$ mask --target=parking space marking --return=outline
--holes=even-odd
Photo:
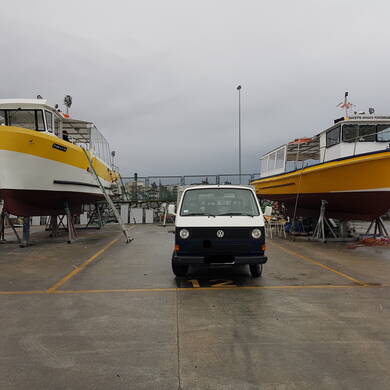
[[[187,281],[191,283],[193,288],[200,288],[200,285],[198,280],[196,279],[191,279],[193,280],[189,280]]]
[[[216,279],[196,278],[192,279],[176,279],[177,288],[191,288],[212,287],[216,288],[219,287],[223,287],[225,288],[242,286],[242,284],[238,284],[238,281],[229,280],[220,278]]]
[[[307,262],[314,264],[322,268],[334,273],[355,283],[361,286],[368,286],[368,284],[362,281],[344,273],[345,272],[338,271],[320,262],[293,250],[286,248],[282,245],[278,244],[274,241],[272,241],[271,244],[282,250],[287,253],[302,259],[306,261]]]
[[[108,289],[86,290],[57,290],[52,293],[55,294],[70,294],[111,293],[132,293],[155,292],[164,292],[187,291],[203,291],[207,290],[211,291],[220,290],[261,290],[294,289],[327,289],[350,288],[377,288],[383,286],[355,285],[306,285],[308,286],[300,285],[278,285],[276,286],[252,286],[208,287],[197,287],[165,288],[125,289]]]
[[[210,291],[223,290],[262,290],[295,289],[297,290],[302,289],[359,289],[363,288],[367,289],[372,288],[389,288],[390,284],[374,285],[367,284],[361,285],[354,284],[356,285],[286,285],[264,286],[244,286],[206,287],[158,288],[124,289],[113,289],[79,290],[55,290],[51,291],[45,290],[21,291],[0,291],[0,295],[54,295],[77,294],[111,293],[139,293],[160,292],[193,291],[202,291],[206,290]]]
[[[32,291],[0,291],[0,295],[26,295],[43,294],[47,294],[47,290],[34,290]]]
[[[106,246],[101,249],[92,256],[86,260],[80,265],[78,266],[64,277],[52,286],[51,287],[47,289],[47,292],[51,293],[55,291],[62,286],[77,274],[83,270],[98,257],[106,251],[119,240],[119,236],[113,240],[109,242]]]

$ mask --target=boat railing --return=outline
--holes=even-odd
[[[339,140],[336,145],[341,143],[354,145],[343,149],[339,156],[329,158],[327,151],[330,147],[325,144],[321,146],[320,139],[320,135],[309,139],[296,140],[274,150],[268,153],[261,158],[261,176],[266,177],[271,176],[285,172],[290,172],[310,166],[318,164],[326,161],[326,157],[331,160],[340,157],[354,156],[363,152],[373,152],[377,150],[390,149],[390,124],[382,123],[375,123],[375,131],[359,134],[361,128],[357,125],[355,129],[355,134],[345,139],[343,131],[340,131]],[[360,141],[371,145],[364,148],[358,147]],[[387,143],[388,145],[384,147],[378,145],[382,145]],[[377,125],[385,125],[381,128]],[[277,154],[280,153],[280,158]]]

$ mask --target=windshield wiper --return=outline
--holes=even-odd
[[[228,212],[230,213],[224,213],[216,215],[219,216],[249,216],[254,217],[254,215],[249,213],[232,212]]]
[[[189,213],[182,216],[204,216],[215,217],[215,215],[214,214],[206,213]]]

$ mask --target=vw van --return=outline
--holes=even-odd
[[[183,192],[178,203],[175,225],[175,247],[172,257],[172,270],[175,275],[181,277],[186,275],[190,265],[199,264],[241,264],[248,265],[252,277],[259,277],[262,273],[263,266],[267,261],[265,254],[265,236],[263,215],[257,198],[253,188],[249,186],[227,185],[204,185],[187,187]]]

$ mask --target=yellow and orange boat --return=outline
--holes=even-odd
[[[343,117],[332,126],[312,138],[297,139],[264,155],[261,160],[261,177],[250,183],[255,186],[257,195],[263,199],[283,202],[289,216],[319,216],[322,199],[327,202],[326,208],[327,216],[344,220],[360,219],[371,220],[386,213],[390,208],[390,116],[357,115],[350,117]]]

